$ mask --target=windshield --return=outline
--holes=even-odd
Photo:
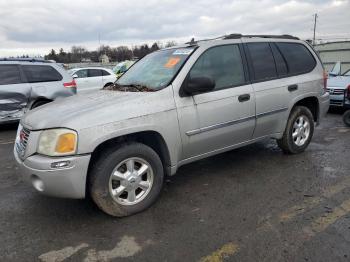
[[[76,74],[74,73],[78,70],[72,69],[68,70],[68,73],[71,75]]]
[[[146,87],[154,91],[161,89],[167,86],[173,78],[177,73],[186,60],[194,50],[194,47],[189,47],[187,48],[180,48],[168,49],[155,52],[148,55],[143,58],[128,70],[116,83],[119,86],[139,86]]]
[[[350,76],[350,70],[346,71],[343,75],[344,76]]]

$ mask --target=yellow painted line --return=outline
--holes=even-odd
[[[200,259],[200,262],[219,262],[223,261],[224,258],[234,255],[239,249],[239,246],[236,244],[231,242],[226,244],[211,254],[207,256]]]
[[[307,210],[309,210],[315,207],[319,204],[325,199],[323,198],[329,198],[349,187],[350,187],[350,178],[347,178],[328,188],[322,193],[322,197],[314,197],[305,199],[300,205],[296,205],[286,210],[286,211],[279,215],[279,221],[284,222],[292,219],[300,214],[304,213]]]
[[[325,230],[339,219],[346,215],[350,212],[350,199],[345,201],[339,206],[334,208],[332,212],[318,218],[313,221],[309,227],[304,228],[303,232],[309,233],[311,236],[317,233],[323,232]]]

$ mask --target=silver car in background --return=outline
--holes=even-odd
[[[333,68],[329,73],[329,77],[327,87],[327,92],[329,92],[330,96],[330,106],[335,107],[342,107],[349,108],[347,107],[349,106],[344,104],[349,100],[346,100],[344,96],[346,92],[350,92],[350,70],[348,70],[342,74],[341,73],[341,62],[337,62]]]
[[[76,94],[76,84],[72,77],[58,64],[43,60],[31,59],[0,59],[0,124],[9,122],[18,121],[24,114],[27,111],[57,99],[67,97]]]

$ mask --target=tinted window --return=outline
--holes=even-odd
[[[316,62],[313,56],[310,52],[304,45],[295,43],[276,43],[277,46],[285,58],[287,62],[289,70],[289,74],[295,75],[296,74],[306,73],[311,71],[315,66]]]
[[[275,63],[270,46],[268,43],[248,43],[247,45],[251,57],[253,69],[254,71],[254,77],[256,81],[272,79],[277,77],[276,66],[275,68]]]
[[[277,47],[273,44],[270,45],[272,50],[275,61],[277,72],[278,76],[281,77],[286,76],[288,73],[288,68],[286,62],[284,58],[281,54]]]
[[[212,78],[216,82],[215,90],[217,90],[233,86],[240,85],[245,83],[245,79],[243,66],[240,51],[238,45],[228,45],[224,46],[220,46],[211,48],[201,55],[193,67],[190,72],[190,78],[208,76]]]
[[[88,71],[86,70],[80,70],[75,73],[78,77],[79,78],[84,78],[88,77]]]
[[[51,66],[35,65],[22,65],[23,70],[29,83],[44,82],[60,81],[62,80],[62,76]]]
[[[89,72],[88,75],[90,77],[97,77],[102,76],[102,70],[96,69],[89,69],[88,72]]]
[[[110,73],[104,70],[102,70],[102,74],[103,76],[107,76],[111,74]]]
[[[21,79],[19,70],[17,65],[0,65],[0,85],[17,84],[22,82]]]

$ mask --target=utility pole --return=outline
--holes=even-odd
[[[316,31],[317,21],[318,15],[316,12],[314,15],[314,22],[313,37],[313,45],[317,44],[316,43]]]

